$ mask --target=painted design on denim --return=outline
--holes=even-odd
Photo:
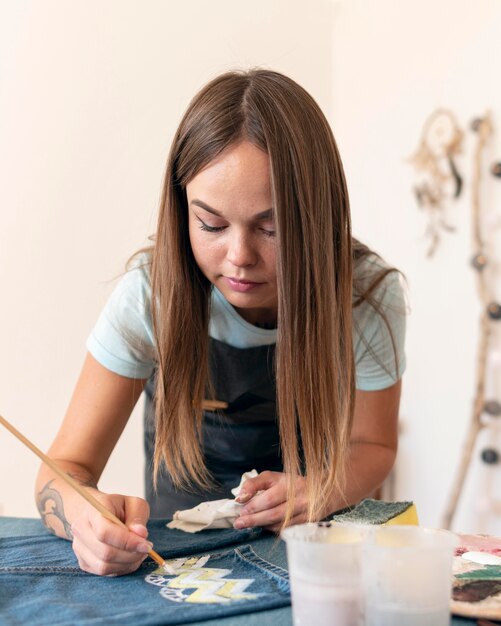
[[[210,555],[200,557],[184,558],[171,560],[167,562],[175,571],[176,575],[168,575],[163,568],[159,568],[144,578],[146,582],[161,587],[160,595],[168,600],[180,603],[186,602],[203,604],[208,603],[226,604],[233,601],[252,600],[258,598],[260,594],[248,593],[244,590],[253,583],[255,579],[237,579],[225,578],[233,572],[227,569],[204,567],[210,559]]]

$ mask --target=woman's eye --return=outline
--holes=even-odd
[[[199,226],[201,230],[214,233],[222,231],[225,227],[223,226],[216,227],[214,226],[210,226],[202,221],[200,219],[199,221]]]
[[[221,232],[226,229],[227,225],[221,226],[212,226],[204,222],[199,218],[197,218],[199,227],[202,231],[212,233],[217,233]],[[258,229],[267,237],[274,237],[276,233],[273,228],[262,228]]]

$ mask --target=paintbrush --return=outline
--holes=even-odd
[[[209,410],[213,411],[219,409],[225,409],[228,407],[228,403],[223,401],[216,400],[212,400],[204,399],[201,404],[201,408],[205,410]]]
[[[129,530],[125,524],[105,507],[82,486],[63,470],[49,457],[45,454],[30,441],[5,419],[0,414],[0,423],[33,452],[63,480],[104,516],[107,519]],[[150,550],[147,554],[170,575],[174,575],[175,571],[156,551]]]

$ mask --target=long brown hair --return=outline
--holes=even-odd
[[[335,486],[342,492],[354,404],[354,364],[352,334],[352,241],[348,195],[341,161],[329,124],[311,96],[292,80],[277,72],[261,70],[227,72],[211,81],[192,100],[175,135],[167,165],[157,230],[152,251],[152,311],[157,350],[155,478],[164,463],[176,486],[185,487],[192,483],[202,487],[210,485],[201,447],[202,400],[210,389],[208,369],[208,332],[211,285],[195,263],[189,240],[185,185],[223,151],[240,140],[250,141],[269,155],[277,242],[277,273],[278,307],[276,357],[277,414],[284,470],[288,477],[288,520],[293,509],[295,475],[303,473],[299,450],[302,444],[310,518],[314,518]]]

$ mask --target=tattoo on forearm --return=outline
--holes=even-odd
[[[38,494],[36,499],[37,507],[40,513],[42,521],[49,531],[56,535],[54,525],[54,517],[62,523],[65,535],[70,541],[74,538],[71,530],[71,526],[65,516],[63,502],[61,495],[58,491],[50,486],[56,479],[52,479],[46,484]]]

